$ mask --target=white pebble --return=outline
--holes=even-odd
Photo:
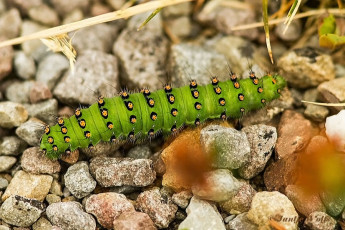
[[[337,150],[345,152],[345,110],[342,110],[337,114],[326,118],[326,125],[325,123],[326,130],[326,134],[329,140],[333,142],[336,146]]]

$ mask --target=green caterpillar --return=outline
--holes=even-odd
[[[261,108],[268,102],[280,97],[280,92],[286,85],[284,78],[278,75],[266,75],[259,80],[251,70],[249,79],[238,80],[235,74],[230,74],[230,80],[220,83],[217,78],[213,77],[210,84],[200,87],[195,80],[191,80],[189,85],[179,88],[173,88],[168,84],[161,90],[152,93],[147,89],[142,89],[140,93],[130,94],[126,91],[122,91],[119,96],[108,98],[99,97],[98,102],[85,109],[78,108],[73,116],[68,119],[58,118],[58,125],[45,127],[45,133],[42,137],[40,146],[46,153],[49,158],[55,159],[64,153],[69,153],[80,147],[92,147],[100,141],[134,140],[154,137],[161,132],[165,133],[176,132],[185,125],[198,125],[208,119],[217,119],[238,118],[248,111]]]

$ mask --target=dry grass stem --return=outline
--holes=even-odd
[[[302,100],[303,103],[306,103],[316,105],[331,107],[345,106],[345,103],[322,103],[316,102],[306,101]]]

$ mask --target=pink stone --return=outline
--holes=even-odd
[[[157,228],[155,227],[153,222],[147,214],[142,212],[124,212],[118,217],[114,220],[114,229],[119,230],[156,230]]]

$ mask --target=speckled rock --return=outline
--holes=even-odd
[[[49,204],[61,202],[61,197],[54,194],[49,194],[46,196],[46,200],[48,203]]]
[[[63,195],[62,190],[61,184],[55,179],[54,179],[51,185],[51,187],[49,191],[51,193],[56,195],[61,196]]]
[[[51,1],[54,7],[54,8],[59,14],[64,15],[72,11],[77,8],[84,10],[88,9],[90,5],[91,1],[89,0],[74,0],[73,2],[66,0],[53,0]]]
[[[52,53],[43,58],[40,62],[38,66],[38,68],[36,76],[36,80],[43,83],[47,85],[50,90],[52,90],[61,76],[69,67],[69,63],[68,59],[64,56],[60,54],[54,53]]]
[[[78,149],[74,151],[73,151],[69,154],[62,154],[61,156],[61,160],[69,164],[74,164],[78,161],[79,157],[79,151]]]
[[[35,230],[53,230],[52,227],[53,227],[51,223],[44,217],[40,217],[32,226],[32,229]]]
[[[52,8],[45,4],[41,4],[41,5],[34,7],[30,8],[28,12],[30,18],[39,23],[52,27],[59,25],[59,18],[55,10],[52,9]]]
[[[0,156],[0,172],[3,172],[8,170],[12,168],[12,166],[16,163],[17,159],[15,157],[7,156]]]
[[[21,138],[26,141],[29,145],[34,146],[38,146],[40,142],[40,139],[42,135],[44,132],[44,130],[42,129],[45,125],[43,122],[38,119],[34,118],[30,118],[29,120],[19,126],[16,130],[16,134]]]
[[[133,212],[135,211],[133,204],[125,197],[125,195],[112,192],[104,193],[93,195],[86,199],[85,209],[87,212],[92,214],[96,217],[98,222],[105,228],[110,229],[113,227],[113,223],[116,218],[120,216],[121,213],[130,211]]]
[[[79,55],[75,65],[75,72],[74,74],[69,70],[54,89],[53,93],[60,101],[71,104],[75,103],[92,104],[96,101],[97,96],[102,95],[113,95],[115,89],[117,89],[119,85],[117,61],[115,56],[94,50],[88,50]],[[92,90],[98,90],[99,95],[89,96],[93,94]],[[98,77],[102,75],[102,79]]]
[[[146,186],[152,184],[156,178],[156,174],[153,168],[152,161],[148,159],[117,158],[101,157],[96,157],[91,160],[90,166],[90,170],[92,174],[100,185],[104,187],[119,186],[125,185],[138,186]]]
[[[105,53],[110,53],[112,49],[112,46],[118,31],[119,27],[115,25],[103,24],[99,24],[94,26],[88,27],[80,30],[75,34],[73,38],[72,43],[79,55],[86,50],[96,50],[101,51]]]
[[[288,42],[294,41],[298,39],[301,36],[302,28],[301,20],[297,19],[295,20],[293,20],[289,25],[287,29],[286,30],[287,25],[284,23],[283,22],[276,25],[275,30],[274,30],[276,35],[281,39]]]
[[[83,211],[81,203],[75,202],[60,202],[51,204],[47,207],[46,212],[48,218],[52,224],[57,226],[65,230],[96,230],[96,222],[94,218],[89,214]]]
[[[310,194],[306,193],[301,187],[294,185],[290,185],[286,187],[286,195],[294,205],[294,206],[298,212],[302,214],[306,217],[308,217],[311,213],[316,211],[325,212],[326,210],[318,194],[314,194],[310,193]]]
[[[179,193],[174,193],[172,196],[172,201],[177,205],[183,209],[184,209],[188,206],[189,202],[193,195],[190,191],[186,190],[185,191],[177,192]]]
[[[200,85],[210,84],[211,73],[217,73],[220,77],[219,76],[219,80],[226,80],[220,76],[227,76],[228,72],[226,69],[227,63],[223,55],[211,48],[183,43],[172,45],[169,57],[169,72],[172,73],[172,77],[171,81],[173,85],[179,87],[183,86],[188,85],[191,78],[195,79]],[[188,66],[188,71],[185,70]]]
[[[328,215],[324,212],[312,212],[307,218],[304,223],[305,225],[306,226],[313,230],[332,230],[336,229],[336,225],[337,223],[335,219]]]
[[[37,200],[33,199],[29,199],[21,196],[16,195],[12,195],[1,205],[0,212],[0,218],[7,223],[13,225],[23,227],[28,227],[32,225],[40,216],[45,209],[45,205],[41,202]]]
[[[309,104],[307,104],[307,106],[304,112],[304,115],[312,120],[316,122],[320,122],[324,121],[327,116],[328,116],[329,112],[329,111],[326,107],[317,105]]]
[[[276,221],[281,225],[287,230],[297,230],[298,215],[293,205],[289,199],[284,195],[278,192],[269,192],[263,191],[265,192],[257,192],[252,201],[251,208],[248,213],[247,217],[256,224],[260,227],[269,226],[269,220],[273,218]],[[281,217],[278,219],[276,218]]]
[[[23,79],[28,79],[33,78],[36,72],[36,67],[33,58],[27,55],[22,51],[18,51],[15,53],[14,60],[14,64],[17,75]]]
[[[238,131],[232,128],[229,128],[218,125],[211,125],[202,129],[200,136],[200,140],[207,155],[213,159],[212,165],[217,168],[237,169],[247,163],[250,156],[250,145],[247,138],[246,133]]]
[[[258,28],[250,29],[246,30],[232,31],[232,27],[240,25],[254,23],[255,21],[255,9],[249,6],[244,9],[235,8],[231,7],[225,7],[218,2],[217,4],[209,2],[209,3],[205,5],[203,9],[198,15],[198,20],[202,23],[206,23],[211,24],[217,28],[221,32],[225,34],[233,34],[239,36],[246,37],[250,39],[255,39],[258,35]],[[229,15],[233,16],[230,19]]]
[[[248,212],[250,208],[251,202],[256,192],[252,187],[252,186],[246,183],[242,182],[241,185],[235,195],[228,200],[224,202],[223,201],[220,205],[222,209],[223,210],[230,214],[238,214],[246,212]]]
[[[289,185],[294,183],[297,179],[297,154],[291,154],[291,155],[272,163],[267,167],[264,173],[264,182],[266,186],[269,191],[276,191],[285,192],[285,188]]]
[[[334,103],[338,103],[345,102],[345,90],[344,92],[345,86],[345,77],[341,77],[336,79],[325,82],[319,85],[317,89],[319,93],[320,93],[322,98],[325,102]],[[343,107],[332,107],[333,110],[338,111],[339,111],[345,108]]]
[[[242,129],[242,130],[247,136],[250,146],[250,156],[248,162],[239,168],[239,174],[242,178],[249,179],[259,174],[264,169],[267,162],[270,158],[274,149],[277,138],[277,132],[275,127],[263,125],[252,125],[254,126],[249,126]]]
[[[145,145],[138,145],[140,146],[136,146],[130,149],[127,155],[127,157],[137,159],[149,159],[152,154],[152,152],[149,146]]]
[[[30,90],[29,97],[31,103],[36,103],[40,101],[44,101],[44,100],[52,98],[52,94],[48,87],[43,83],[39,82],[35,82],[32,86]]]
[[[175,204],[174,205],[169,197],[164,198],[160,193],[158,188],[154,188],[143,192],[138,196],[136,203],[136,209],[145,213],[147,213],[158,228],[167,228],[170,222],[175,218],[175,214],[178,208]]]
[[[0,36],[5,36],[9,39],[17,37],[19,35],[20,29],[22,22],[21,15],[20,17],[20,13],[17,8],[13,8],[2,14],[1,13],[0,22],[0,26],[1,30],[0,32]]]
[[[286,110],[283,114],[279,124],[278,133],[278,138],[276,146],[276,152],[279,158],[283,158],[287,156],[302,150],[306,147],[308,143],[312,136],[318,135],[318,130],[312,124],[309,120],[304,118],[302,114],[291,110]]]
[[[195,197],[193,197],[190,202],[186,210],[187,214],[187,218],[179,225],[178,229],[201,230],[215,229],[220,230],[224,229],[225,230],[225,226],[223,222],[222,218],[216,208],[209,203],[205,201],[199,199]]]
[[[219,169],[217,170],[211,171],[204,174],[205,182],[202,184],[197,184],[192,187],[193,194],[202,199],[210,200],[219,202],[228,200],[232,198],[237,192],[241,185],[238,181],[232,174],[229,170],[225,169]]]
[[[56,115],[57,117],[58,111],[58,102],[57,100],[53,98],[54,99],[50,99],[34,104],[24,104],[24,106],[28,112],[30,117],[35,117],[43,121],[49,125],[55,125],[56,123],[56,117],[51,115]]]
[[[322,202],[326,208],[327,213],[330,215],[335,217],[342,213],[345,207],[345,194],[335,194],[328,192],[321,192],[320,195]]]
[[[24,107],[20,104],[13,102],[8,102],[10,101],[6,102],[0,102],[0,127],[9,128],[17,127],[19,126],[26,121],[28,117],[28,113]]]
[[[16,173],[11,181],[2,197],[3,201],[12,195],[17,195],[29,198],[36,199],[40,201],[43,201],[48,193],[52,183],[53,177],[48,175],[36,175],[28,173],[21,170]]]
[[[128,88],[140,88],[145,86],[150,88],[152,90],[156,90],[161,88],[161,82],[164,81],[165,73],[165,62],[168,50],[168,41],[163,32],[160,14],[156,15],[145,27],[145,29],[141,30],[138,37],[137,27],[148,17],[150,13],[146,13],[134,16],[128,21],[127,28],[124,29],[118,37],[113,47],[113,52],[119,59],[122,71],[123,80]]]
[[[277,65],[281,71],[281,75],[284,76],[291,85],[298,88],[306,88],[316,86],[325,81],[334,80],[335,74],[334,66],[330,55],[322,53],[314,48],[306,47],[305,48],[297,49],[288,52],[283,56],[279,59]]]
[[[326,130],[326,134],[329,140],[333,142],[336,146],[337,150],[345,152],[345,141],[343,137],[344,137],[345,133],[345,110],[343,110],[336,115],[331,116],[326,119],[326,125],[325,123]]]
[[[6,92],[6,97],[11,101],[19,103],[29,103],[29,97],[31,88],[34,82],[32,81],[21,81],[23,82],[16,81],[18,82],[14,82],[7,87]]]
[[[23,51],[29,56],[31,56],[37,61],[41,60],[43,57],[49,54],[49,52],[47,52],[47,48],[39,39],[36,39],[32,40],[23,42],[21,46]],[[36,32],[47,29],[48,27],[42,25],[32,21],[28,20],[24,20],[22,24],[21,31],[21,36],[27,35]]]
[[[146,213],[138,212],[124,212],[118,216],[114,221],[113,225],[114,229],[123,230],[155,230],[157,229],[154,224],[152,220],[150,218]]]
[[[24,151],[26,149],[27,143],[19,138],[15,136],[6,136],[2,138],[1,137],[0,146],[0,155],[18,155]]]
[[[1,80],[9,74],[12,70],[12,65],[13,57],[14,55],[12,46],[8,46],[0,48],[0,80]],[[2,36],[0,36],[0,41],[6,40],[6,38]]]
[[[73,195],[79,199],[80,199],[90,194],[95,188],[97,183],[96,182],[91,175],[89,171],[89,167],[87,163],[88,162],[85,162],[81,161],[69,167],[65,175],[64,176],[65,181],[65,185]]]
[[[48,159],[42,151],[40,151],[39,147],[31,147],[33,148],[29,148],[24,151],[21,160],[21,165],[23,169],[27,172],[35,174],[52,174],[60,172],[61,168],[61,167],[58,161],[55,161]]]
[[[258,228],[258,226],[248,219],[247,214],[248,213],[244,213],[237,215],[234,219],[229,222],[226,227],[230,230],[236,229],[237,230],[257,230]]]

